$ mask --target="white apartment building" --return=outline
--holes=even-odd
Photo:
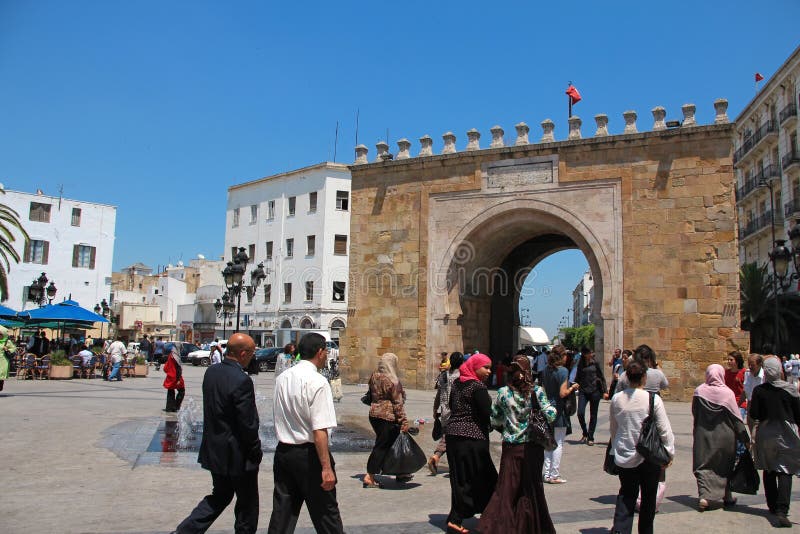
[[[58,288],[53,302],[59,302],[70,297],[86,309],[91,309],[103,299],[109,299],[115,237],[116,207],[108,205],[44,195],[40,191],[35,194],[7,190],[0,201],[17,212],[22,226],[28,232],[30,239],[28,246],[24,247],[24,242],[18,240],[14,244],[22,259],[19,264],[12,263],[8,274],[9,290],[9,300],[3,304],[17,310],[34,308],[38,305],[28,301],[28,289],[33,281],[43,273]]]
[[[733,162],[737,179],[736,197],[739,223],[740,264],[756,262],[761,265],[770,262],[769,253],[774,246],[773,238],[788,240],[787,232],[796,218],[800,217],[800,147],[798,143],[798,103],[800,99],[800,46],[764,85],[753,100],[747,105],[736,120],[735,149]]]
[[[250,284],[250,272],[262,261],[268,276],[253,294],[243,290],[241,297],[240,331],[247,332],[264,346],[272,339],[276,328],[304,328],[327,329],[335,340],[346,324],[349,251],[351,177],[347,165],[327,162],[233,186],[228,191],[224,260],[230,262],[240,246],[244,248],[250,259],[244,281]],[[235,328],[236,310],[228,320],[227,332]]]
[[[578,327],[586,325],[591,322],[592,314],[592,308],[594,301],[594,287],[593,278],[591,272],[587,270],[573,291],[573,304],[572,308],[573,312],[572,325]]]

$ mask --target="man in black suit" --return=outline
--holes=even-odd
[[[204,429],[198,460],[202,467],[211,471],[213,487],[211,495],[207,495],[176,529],[176,534],[192,534],[205,532],[236,495],[234,528],[237,534],[256,533],[259,511],[258,485],[257,481],[259,465],[262,458],[261,443],[259,437],[259,417],[256,409],[253,383],[245,371],[255,352],[254,340],[248,335],[236,333],[229,340],[225,359],[220,364],[209,367],[204,375],[203,386]]]

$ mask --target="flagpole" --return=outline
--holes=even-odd
[[[568,118],[571,118],[572,114],[572,97],[568,94],[567,93],[568,101]],[[568,83],[568,88],[573,84],[570,80]]]

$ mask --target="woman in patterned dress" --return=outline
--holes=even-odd
[[[541,475],[544,459],[544,449],[529,439],[528,424],[532,409],[540,409],[549,423],[554,423],[558,411],[549,401],[543,388],[534,385],[529,360],[524,356],[516,356],[510,366],[510,385],[499,389],[491,411],[492,428],[502,433],[502,452],[499,476],[495,492],[480,519],[479,531],[484,534],[506,534],[523,533],[546,534],[556,533],[549,513]],[[532,395],[536,396],[538,407],[533,406]]]

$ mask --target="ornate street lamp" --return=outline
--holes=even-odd
[[[57,288],[51,280],[49,285],[47,285],[48,281],[46,275],[43,271],[40,276],[30,284],[28,294],[28,300],[36,304],[40,307],[44,306],[47,303],[51,304],[57,292]]]
[[[230,298],[229,293],[225,292],[221,299],[217,299],[214,304],[214,308],[218,317],[223,317],[223,339],[226,338],[227,321],[228,315],[232,313],[234,305]]]
[[[239,332],[240,318],[241,297],[243,289],[247,292],[248,297],[252,299],[258,286],[266,277],[268,272],[264,267],[263,262],[258,264],[256,268],[251,271],[249,286],[243,283],[247,264],[250,260],[246,252],[244,247],[239,247],[238,252],[222,271],[224,282],[227,288],[231,307],[233,307],[233,300],[236,299],[236,319],[235,332]],[[224,306],[224,302],[220,303]]]
[[[96,304],[93,309],[96,314],[101,315],[105,318],[108,318],[110,312],[110,308],[105,298],[103,298],[100,304]],[[101,323],[101,339],[104,339],[103,335],[104,327],[104,323]],[[110,326],[109,328],[109,334],[110,332]]]

